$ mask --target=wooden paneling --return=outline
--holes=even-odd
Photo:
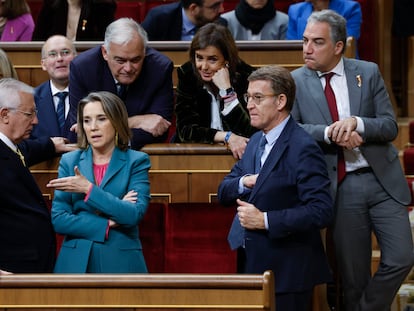
[[[12,275],[2,276],[0,280],[0,310],[19,309],[47,310],[53,308],[73,310],[79,310],[83,308],[90,310],[152,310],[253,310],[275,311],[273,273],[269,271],[261,275],[224,275],[169,274],[101,275],[61,275],[55,274],[47,275]]]
[[[217,190],[220,183],[230,170],[234,164],[235,160],[225,146],[221,144],[212,145],[204,144],[151,144],[144,147],[142,150],[150,155],[151,167],[149,174],[151,189],[152,202],[170,203],[191,202],[202,202],[207,203],[216,202]],[[49,198],[53,198],[53,191],[45,186],[49,180],[57,177],[57,173],[59,158],[37,164],[31,167],[31,171],[45,197]]]
[[[248,63],[257,67],[269,64],[276,64],[284,66],[292,70],[303,65],[302,50],[302,41],[262,41],[256,42],[242,41],[238,41],[237,44],[239,48],[241,57]],[[18,73],[20,80],[32,86],[36,86],[48,79],[47,73],[41,70],[40,59],[42,42],[11,42],[9,43],[2,43],[1,47],[6,51]],[[176,68],[180,66],[189,59],[188,52],[189,42],[178,41],[162,42],[153,41],[148,44],[164,54],[172,60]],[[102,44],[102,42],[75,42],[78,53],[95,46]],[[176,74],[174,70],[173,80],[175,86],[177,81]]]

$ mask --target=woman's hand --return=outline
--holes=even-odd
[[[220,89],[227,89],[231,87],[229,70],[228,69],[227,67],[224,67],[220,69],[213,75],[212,80],[215,85]]]
[[[233,157],[237,159],[241,159],[244,153],[247,143],[249,140],[248,138],[241,136],[232,133],[229,139],[227,144],[229,149],[233,152]]]
[[[65,177],[50,180],[46,187],[67,192],[83,193],[87,194],[92,183],[87,180],[86,177],[81,174],[78,167],[76,165],[74,168],[75,176]]]
[[[137,198],[138,194],[135,190],[131,190],[126,194],[125,195],[122,200],[129,201],[127,202],[135,203],[137,202]]]

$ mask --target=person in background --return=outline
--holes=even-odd
[[[259,274],[271,269],[274,273],[276,310],[289,311],[310,311],[312,293],[315,285],[325,283],[331,280],[330,271],[321,238],[320,229],[330,225],[333,219],[333,203],[329,192],[330,182],[323,154],[316,142],[289,116],[295,97],[295,84],[289,70],[279,66],[265,66],[254,71],[248,78],[249,83],[246,95],[252,126],[261,130],[252,136],[246,148],[243,158],[234,165],[231,171],[219,185],[218,196],[220,203],[227,205],[237,204],[237,212],[229,234],[230,248],[238,250],[239,272]]]
[[[119,95],[124,102],[129,116],[129,125],[133,132],[131,143],[132,149],[139,149],[146,144],[165,141],[168,134],[168,129],[171,124],[174,104],[172,75],[173,67],[172,61],[156,50],[147,46],[147,36],[145,30],[136,22],[129,18],[120,18],[109,25],[106,31],[104,44],[83,52],[71,62],[70,73],[70,107],[75,111],[79,101],[92,91],[108,91]],[[72,124],[76,123],[76,117],[71,116]]]
[[[18,75],[12,63],[7,54],[4,50],[0,48],[0,79],[5,78],[13,78],[17,80],[18,80]]]
[[[25,41],[31,41],[35,25],[30,11],[30,7],[25,0],[0,0],[0,41],[4,42]]]
[[[121,99],[109,92],[93,92],[80,101],[78,112],[78,144],[79,150],[63,155],[59,164],[58,178],[50,181],[46,186],[56,189],[52,206],[52,222],[56,232],[65,236],[54,270],[55,273],[132,273],[147,272],[145,261],[139,236],[138,225],[146,213],[150,198],[150,189],[148,173],[150,166],[149,156],[145,153],[129,149],[128,145],[131,137],[126,109]]]
[[[105,29],[111,22],[115,20],[115,15],[117,4],[115,0],[44,0],[37,19],[33,35],[33,41],[42,41],[47,40],[50,36],[58,34],[63,35],[73,41],[102,41],[104,38]]]
[[[358,1],[348,0],[307,0],[302,2],[291,4],[288,10],[289,21],[287,30],[286,39],[291,40],[302,40],[308,17],[315,11],[320,11],[325,9],[329,9],[333,10],[344,17],[346,19],[347,25],[346,23],[347,36],[351,36],[357,41],[360,36],[360,31],[362,20],[362,14],[361,7]]]
[[[403,281],[408,274],[414,262],[413,244],[407,206],[412,200],[396,149],[392,143],[399,132],[391,102],[382,77],[377,65],[370,62],[345,58],[343,54],[346,46],[346,19],[332,10],[323,10],[312,13],[305,29],[303,47],[304,66],[291,72],[297,85],[296,98],[291,115],[319,144],[324,152],[331,181],[331,192],[335,202],[335,218],[332,228],[333,244],[343,286],[345,311],[390,310],[393,299]],[[381,257],[378,270],[371,276],[372,231],[375,235],[381,252]]]
[[[223,4],[223,0],[179,0],[181,1],[157,6],[151,9],[147,14],[142,24],[143,28],[147,31],[149,41],[191,41],[197,30],[204,25],[211,22],[226,23],[220,18],[220,14],[224,11]]]
[[[280,11],[275,10],[273,1],[269,0],[240,0],[239,4],[236,6],[235,10],[222,14],[222,18],[227,21],[227,25],[235,40],[284,40],[285,38],[288,24],[288,15]]]
[[[67,138],[72,143],[76,143],[76,133],[70,130],[71,125],[68,118],[70,105],[69,104],[69,80],[70,64],[76,55],[76,49],[72,41],[62,35],[54,35],[47,40],[42,47],[41,54],[41,63],[42,69],[48,73],[50,79],[35,88],[35,101],[38,112],[37,116],[39,121],[32,131],[31,138],[36,138],[42,136],[59,136]]]
[[[209,23],[201,28],[193,38],[189,51],[190,60],[177,69],[178,79],[176,105],[176,119],[177,129],[176,142],[217,143],[226,143],[235,158],[241,158],[249,138],[256,130],[251,124],[243,95],[247,89],[247,78],[254,69],[239,58],[235,42],[229,30],[224,26],[213,23]]]
[[[15,273],[43,273],[52,272],[55,261],[56,244],[54,231],[51,222],[49,210],[38,186],[29,169],[31,165],[53,158],[58,153],[74,150],[67,146],[62,138],[54,138],[44,137],[36,141],[28,139],[33,126],[37,123],[36,110],[33,94],[33,88],[13,78],[2,78],[0,82],[0,167],[1,174],[0,183],[0,274]]]

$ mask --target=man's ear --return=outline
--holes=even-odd
[[[281,111],[285,109],[287,103],[287,99],[286,95],[282,93],[277,96],[276,103],[278,111]]]
[[[4,107],[0,108],[0,116],[1,122],[7,124],[9,119],[9,115],[8,114],[10,110],[7,108]]]
[[[106,49],[104,45],[101,46],[101,52],[103,57],[107,62],[108,60],[108,54]]]

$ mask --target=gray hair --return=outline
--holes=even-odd
[[[330,32],[331,40],[335,43],[341,41],[343,42],[343,48],[342,53],[344,53],[346,48],[347,37],[346,24],[346,19],[341,15],[332,10],[327,9],[320,11],[314,11],[309,17],[307,21],[309,23],[313,23],[317,22],[322,23],[327,23],[330,27]]]
[[[18,108],[21,103],[19,93],[21,92],[30,94],[34,94],[34,88],[18,80],[11,78],[4,78],[0,80],[0,108]]]
[[[113,43],[122,45],[128,43],[133,38],[135,34],[138,34],[141,38],[143,42],[145,48],[147,47],[148,39],[147,33],[141,25],[134,20],[130,18],[119,18],[107,26],[105,33],[104,44],[105,49],[109,52],[110,43]]]

